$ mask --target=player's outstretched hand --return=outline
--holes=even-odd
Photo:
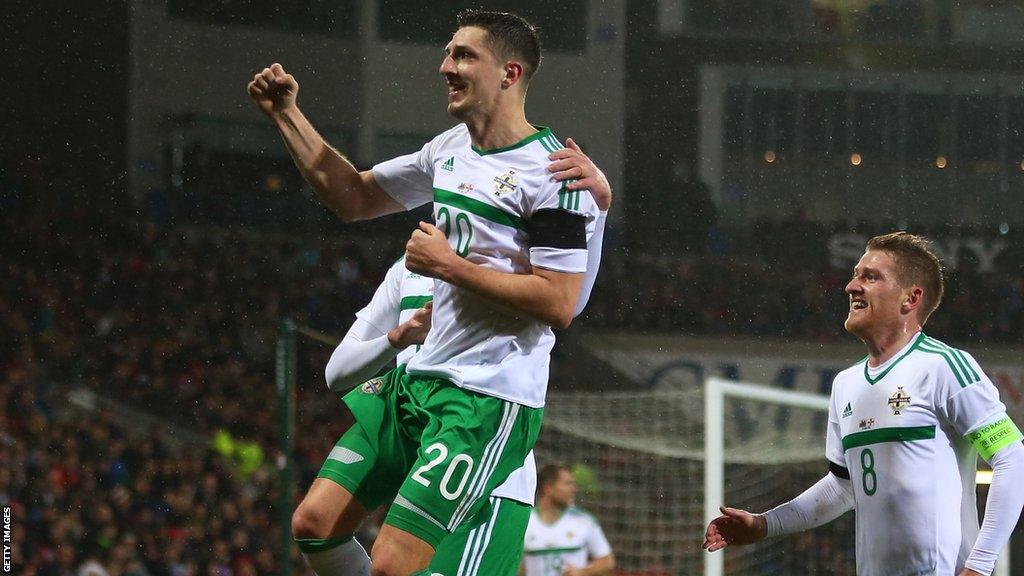
[[[432,301],[428,301],[423,308],[418,309],[410,319],[391,330],[388,334],[388,339],[392,346],[399,349],[403,349],[409,346],[423,344],[431,326]]]
[[[418,230],[414,230],[406,247],[406,268],[415,273],[432,278],[444,279],[443,275],[450,261],[459,258],[452,249],[445,235],[432,224],[420,221]]]
[[[983,576],[982,574],[973,570],[965,568],[959,575],[960,576]]]
[[[286,73],[281,64],[275,63],[256,74],[253,79],[248,85],[247,89],[249,94],[263,113],[270,115],[283,112],[295,105],[298,88],[298,84],[292,75]]]
[[[612,193],[610,185],[605,175],[582,150],[572,138],[567,138],[566,147],[550,154],[548,159],[553,161],[547,168],[555,181],[573,180],[565,185],[570,190],[589,190],[601,211],[608,211],[612,201]]]
[[[763,516],[752,514],[744,510],[725,507],[720,507],[722,515],[711,522],[707,528],[702,548],[710,552],[718,550],[730,545],[746,545],[760,541],[767,537],[767,524]]]

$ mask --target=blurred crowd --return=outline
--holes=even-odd
[[[6,374],[10,378],[0,394],[3,424],[0,451],[3,461],[19,463],[0,472],[0,499],[13,510],[13,560],[19,574],[100,576],[109,575],[227,576],[277,573],[274,560],[278,531],[272,513],[276,487],[265,471],[253,475],[242,484],[229,461],[200,447],[172,449],[163,430],[131,431],[117,424],[108,412],[93,413],[67,410],[61,382],[40,382],[38,372],[23,368]]]
[[[674,257],[626,252],[605,257],[584,322],[594,327],[713,336],[739,335],[797,339],[818,342],[831,342],[850,337],[841,329],[848,310],[848,298],[844,291],[851,273],[828,267],[808,268],[801,261],[785,266],[759,259],[725,259],[707,255]],[[946,272],[946,295],[939,310],[928,321],[927,332],[961,346],[1000,344],[1019,344],[1024,336],[1024,276],[1017,274],[987,274]]]
[[[0,499],[15,510],[15,561],[23,574],[231,575],[280,573],[273,554],[279,547],[276,474],[278,423],[273,383],[275,324],[289,315],[301,323],[339,336],[366,302],[402,246],[403,234],[375,237],[359,234],[287,235],[237,227],[156,224],[137,212],[133,202],[80,176],[21,167],[3,172],[0,191],[5,247],[0,256],[6,279],[0,290],[0,419],[0,461],[16,464],[0,470]],[[847,275],[825,267],[781,266],[761,258],[720,258],[712,252],[671,255],[634,249],[611,241],[591,303],[580,323],[585,326],[716,335],[740,334],[828,341],[839,337],[846,305],[842,290]],[[1020,275],[951,275],[949,298],[932,322],[931,333],[954,341],[1021,342],[1023,279]],[[321,373],[331,348],[303,339],[299,369],[297,458],[300,488],[308,486],[333,442],[351,422],[336,395],[326,393]],[[167,426],[142,430],[128,429],[108,412],[71,409],[67,392],[80,387],[165,419]],[[220,444],[175,437],[186,429],[191,436],[255,446],[244,467]]]

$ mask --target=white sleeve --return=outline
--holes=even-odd
[[[994,569],[998,555],[1006,545],[1020,517],[1024,502],[1024,491],[1019,487],[1024,486],[1024,447],[1018,440],[994,454],[990,461],[993,471],[993,477],[985,509],[984,519],[977,539],[966,563],[965,567],[988,576]]]
[[[583,273],[588,270],[588,243],[596,229],[599,210],[588,190],[570,191],[562,183],[545,180],[527,213],[530,242],[530,256],[531,266],[560,272]]]
[[[835,381],[833,381],[833,388],[830,397],[826,438],[826,459],[831,463],[844,469],[848,468],[845,457],[845,451],[842,445],[842,438],[836,403]]]
[[[945,362],[941,363],[936,373],[936,387],[937,409],[962,437],[988,423],[994,421],[995,417],[1006,412],[1006,407],[999,399],[998,390],[971,355],[965,352],[951,348],[946,350]]]
[[[612,553],[611,547],[599,524],[596,519],[592,519],[592,528],[589,533],[585,542],[585,546],[587,550],[590,561],[605,557]]]
[[[391,267],[369,303],[356,314],[356,320],[332,354],[325,370],[327,385],[332,390],[345,390],[362,382],[371,377],[401,351],[392,347],[387,338],[388,332],[399,324],[401,280],[405,272],[404,257]]]
[[[374,179],[388,195],[408,210],[432,201],[435,156],[449,133],[445,132],[425,144],[419,152],[401,156],[379,163],[372,168]]]
[[[792,500],[764,513],[768,531],[768,537],[780,536],[810,529],[830,522],[855,507],[852,483],[847,479],[842,479],[829,472],[822,479]]]
[[[999,391],[970,354],[954,351],[963,357],[963,368],[957,363],[944,364],[936,375],[937,381],[937,397],[940,402],[938,409],[961,436],[967,436],[969,432],[992,420],[993,417],[1007,411],[1007,407],[999,401]]]
[[[587,243],[587,261],[585,274],[576,308],[574,312],[574,317],[582,313],[588,302],[600,268],[604,231],[608,211],[599,211],[594,231]]]

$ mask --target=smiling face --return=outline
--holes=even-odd
[[[444,76],[448,89],[448,113],[462,121],[478,113],[487,113],[496,107],[501,97],[506,79],[506,63],[495,52],[488,41],[488,31],[474,26],[466,26],[458,29],[445,49],[445,56],[438,71]]]
[[[863,339],[870,339],[874,336],[894,330],[899,330],[906,322],[918,323],[918,310],[921,300],[921,288],[916,286],[902,287],[899,282],[896,258],[889,252],[878,250],[868,250],[862,257],[855,268],[853,277],[847,285],[845,290],[849,297],[849,313],[844,325],[847,331]]]

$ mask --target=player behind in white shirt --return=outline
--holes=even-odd
[[[761,515],[723,507],[723,514],[708,526],[703,547],[710,551],[801,531],[829,522],[851,509],[856,509],[856,556],[858,576],[989,576],[1020,515],[1024,499],[1024,448],[1021,444],[1022,435],[999,400],[998,391],[972,356],[925,335],[921,328],[940,302],[944,291],[941,265],[924,238],[903,232],[872,237],[846,288],[850,303],[845,328],[866,344],[868,357],[835,377],[830,400],[826,446],[829,471],[823,479],[794,499]],[[978,454],[990,464],[994,472],[983,521],[979,530],[975,491],[976,463]]]
[[[538,494],[536,506],[530,517],[525,539],[521,572],[527,576],[600,576],[614,570],[615,560],[611,548],[597,520],[590,514],[574,505],[576,489],[574,478],[570,469],[562,464],[548,464],[541,468],[538,480]]]

